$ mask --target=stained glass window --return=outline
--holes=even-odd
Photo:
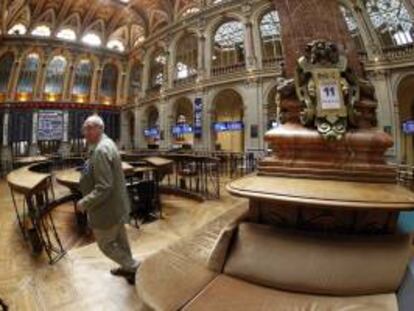
[[[115,97],[116,95],[118,79],[118,70],[116,66],[112,64],[107,64],[104,68],[102,75],[101,88],[101,93],[103,96],[110,97]]]
[[[141,82],[142,68],[141,64],[137,63],[132,66],[132,67],[130,75],[130,82],[129,95],[130,97],[134,96],[137,96],[141,89]]]
[[[262,57],[263,65],[265,66],[269,65],[270,66],[276,65],[276,60],[281,57],[282,53],[281,40],[281,29],[280,20],[277,12],[274,10],[265,14],[262,18],[260,24],[260,31],[262,43]]]
[[[76,34],[72,29],[66,28],[61,30],[57,33],[56,37],[61,39],[71,41],[75,41],[76,39]]]
[[[27,27],[22,24],[16,24],[11,28],[9,29],[8,34],[11,35],[22,35],[26,34],[27,30]]]
[[[85,59],[80,61],[76,68],[75,72],[75,76],[73,88],[72,93],[76,95],[85,95],[89,94],[91,86],[92,79],[93,67],[91,61],[87,59]]]
[[[176,79],[184,79],[191,76],[195,76],[197,73],[197,69],[198,45],[198,41],[196,35],[190,34],[192,35],[187,35],[180,39],[177,44],[176,57]]]
[[[235,21],[231,21],[221,25],[217,30],[215,34],[214,40],[215,44],[222,48],[233,49],[237,45],[243,45],[244,39],[244,29],[242,23]]]
[[[225,73],[229,73],[230,67],[232,71],[242,69],[245,63],[244,42],[244,27],[242,23],[238,21],[230,21],[221,25],[217,30],[214,36],[214,43],[212,56],[213,74],[219,74],[223,69]]]
[[[61,94],[63,90],[63,85],[64,83],[67,60],[62,56],[54,56],[48,65],[46,73],[46,80],[44,89],[45,93],[54,94]]]
[[[12,67],[13,67],[14,57],[12,53],[7,53],[1,57],[0,62],[0,93],[7,93],[8,89],[8,86],[10,78]]]
[[[384,45],[388,46],[392,45],[396,46],[413,43],[414,30],[412,20],[402,0],[365,0],[366,9],[373,25],[379,34]]]
[[[41,25],[39,26],[38,26],[33,30],[31,34],[35,36],[45,37],[49,37],[51,34],[51,30],[49,26],[45,25]]]
[[[39,55],[35,53],[33,53],[28,55],[26,59],[23,67],[20,73],[17,89],[18,92],[31,93],[33,92],[34,83],[35,83],[37,75],[39,64]]]
[[[110,40],[107,45],[108,48],[111,49],[116,50],[122,52],[126,51],[125,50],[125,47],[123,43],[119,40],[113,39],[115,40]]]
[[[351,10],[348,8],[342,5],[340,5],[340,9],[342,14],[348,30],[354,41],[356,47],[358,51],[363,51],[365,50],[363,41],[361,37],[359,29],[358,24]]]
[[[162,85],[164,81],[164,67],[166,64],[166,60],[167,62],[166,56],[161,52],[159,51],[153,54],[156,56],[153,59],[151,63],[151,88],[160,88]]]

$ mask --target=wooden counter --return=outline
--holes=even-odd
[[[43,156],[31,156],[29,157],[23,157],[14,159],[14,163],[22,166],[23,165],[28,165],[41,162],[47,161],[50,158]]]
[[[65,186],[72,190],[77,190],[79,186],[80,176],[81,178],[81,173],[78,168],[71,168],[69,169],[61,170],[54,172],[55,178],[56,176],[56,181],[64,186]],[[126,176],[127,175],[135,173],[135,168],[125,162],[122,162],[122,168]]]
[[[173,161],[172,160],[160,157],[148,157],[144,158],[145,161],[154,166],[157,167],[167,166],[173,163]]]
[[[13,171],[7,175],[7,181],[9,185],[14,191],[27,195],[36,191],[40,188],[44,186],[48,178],[50,178],[52,174],[40,173],[30,171],[31,166],[24,166],[24,167],[17,169]]]
[[[407,210],[414,210],[414,193],[407,189],[399,185],[395,184],[352,182],[343,181],[280,177],[249,176],[233,181],[227,185],[227,189],[231,194],[256,200],[270,200],[274,202],[276,207],[278,203],[288,203],[299,204],[303,207],[331,207],[357,209],[384,210],[400,211]]]

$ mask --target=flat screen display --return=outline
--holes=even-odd
[[[406,134],[410,135],[414,135],[414,120],[409,120],[403,123],[403,132]]]
[[[214,123],[213,127],[215,132],[222,132],[237,131],[241,131],[244,129],[244,125],[242,121],[229,121],[227,122],[218,122]]]
[[[148,138],[159,138],[160,134],[158,128],[148,128],[144,130],[144,136]]]
[[[193,131],[193,129],[191,125],[187,124],[177,124],[177,125],[172,127],[172,134],[176,136],[178,136],[186,134],[191,134]]]

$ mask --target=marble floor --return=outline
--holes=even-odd
[[[56,223],[64,245],[66,249],[70,249],[67,255],[53,266],[48,264],[45,256],[33,257],[22,238],[12,208],[10,194],[6,183],[2,180],[0,184],[0,296],[9,306],[11,311],[24,310],[74,310],[79,311],[88,310],[135,310],[139,302],[134,287],[127,284],[125,280],[111,276],[108,270],[114,265],[102,255],[93,241],[93,237],[80,235],[77,231],[72,208],[69,204],[59,207],[55,214]],[[133,251],[137,258],[142,259],[154,252],[187,235],[231,209],[247,205],[247,201],[231,197],[223,190],[221,201],[208,201],[201,203],[173,196],[163,196],[164,219],[148,224],[143,225],[140,230],[128,226],[128,233]]]

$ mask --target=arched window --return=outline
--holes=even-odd
[[[129,96],[131,100],[138,95],[138,94],[141,90],[141,85],[142,69],[142,65],[138,63],[135,63],[132,67],[130,75],[130,77]]]
[[[150,77],[151,89],[159,89],[162,85],[164,81],[164,68],[166,64],[166,57],[162,51],[159,51],[153,54],[156,56],[152,58],[151,65],[151,69],[150,67],[151,72]]]
[[[20,74],[17,88],[17,92],[22,93],[33,93],[33,88],[36,81],[37,74],[39,66],[39,55],[35,53],[33,53],[28,55],[22,68]]]
[[[93,71],[93,65],[89,59],[83,59],[77,64],[75,71],[75,75],[72,93],[76,97],[83,97],[89,95],[91,87]]]
[[[8,30],[8,34],[11,35],[23,35],[27,33],[27,27],[25,25],[18,23],[20,24],[16,24]]]
[[[185,17],[199,12],[201,10],[197,7],[189,7],[191,8],[187,8],[182,14],[183,17]]]
[[[398,46],[413,43],[414,31],[413,26],[413,22],[402,0],[365,0],[365,3],[369,17],[380,37],[384,46]]]
[[[110,40],[107,45],[108,48],[111,49],[116,50],[124,53],[125,49],[124,43],[119,40],[113,39],[115,40]]]
[[[93,33],[89,33],[82,37],[82,42],[88,45],[95,46],[99,46],[103,43],[102,42],[101,38],[97,35]]]
[[[48,65],[46,73],[46,79],[44,88],[44,92],[48,94],[61,94],[63,91],[63,87],[65,78],[65,74],[67,63],[66,57],[60,56],[54,56]]]
[[[117,91],[118,75],[118,68],[113,64],[106,64],[104,68],[102,73],[101,88],[101,94],[103,97],[115,99]]]
[[[194,34],[183,36],[177,43],[176,47],[175,74],[175,80],[187,80],[193,78],[197,75],[197,69],[198,47],[198,41],[196,36]]]
[[[277,12],[274,10],[265,14],[262,18],[260,24],[260,30],[262,49],[262,62],[264,67],[271,66],[275,66],[278,59],[282,58],[281,33],[281,29],[280,20]]]
[[[215,75],[237,71],[245,67],[244,38],[244,28],[241,22],[237,21],[230,21],[221,25],[216,31],[214,35],[213,46],[212,59],[213,75]]]
[[[8,86],[14,61],[14,57],[13,53],[9,52],[8,52],[1,57],[0,62],[0,93],[7,94],[8,90]]]
[[[75,41],[76,39],[76,32],[69,28],[67,28],[59,31],[56,36],[57,38],[70,41]]]
[[[349,8],[342,5],[340,5],[340,9],[344,18],[347,28],[353,39],[356,47],[358,51],[363,51],[365,50],[362,38],[361,37],[358,25],[356,20],[352,12]]]
[[[31,33],[32,35],[42,37],[49,37],[51,34],[51,30],[49,26],[45,25],[39,25],[41,26],[37,26]]]

